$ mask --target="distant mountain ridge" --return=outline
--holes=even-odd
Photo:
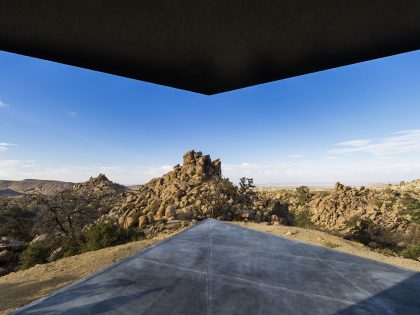
[[[48,195],[54,194],[63,190],[73,187],[74,183],[52,180],[25,179],[21,181],[0,180],[0,195],[2,190],[4,195],[9,195],[13,194],[12,190],[18,194],[21,193],[27,194],[28,193],[36,193]]]

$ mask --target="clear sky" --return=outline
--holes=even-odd
[[[82,181],[101,172],[106,174],[110,179],[123,184],[143,183],[170,170],[172,165],[181,163],[183,152],[193,148],[222,160],[224,175],[236,182],[241,176],[253,177],[257,184],[305,184],[312,185],[331,184],[338,181],[348,184],[386,183],[420,178],[420,51],[390,57],[325,71],[211,96],[202,95],[32,58],[0,52],[0,179],[17,179],[31,178]]]

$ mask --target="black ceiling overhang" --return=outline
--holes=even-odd
[[[420,0],[412,0],[247,0],[29,0],[25,1],[0,0],[0,49],[7,51],[54,61],[201,93],[212,94],[377,58],[414,50],[420,49]]]

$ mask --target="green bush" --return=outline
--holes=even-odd
[[[309,187],[305,186],[301,186],[296,188],[296,192],[299,204],[303,205],[303,204],[307,203],[310,199],[310,191]]]
[[[249,178],[243,177],[241,178],[240,179],[239,186],[239,190],[241,193],[245,193],[249,192],[252,188],[255,188],[255,186],[253,183],[253,178]]]
[[[5,205],[0,210],[0,236],[8,236],[19,240],[28,241],[33,238],[32,231],[34,220],[36,214],[34,211],[30,210],[20,207],[12,205]]]
[[[414,198],[409,194],[407,192],[401,200],[402,204],[404,208],[403,210],[403,214],[407,214],[411,215],[412,221],[418,224],[420,224],[420,200]]]
[[[317,192],[317,196],[320,198],[324,198],[329,195],[330,195],[330,191],[322,190],[324,191],[321,191]]]
[[[365,245],[368,245],[373,242],[373,236],[376,234],[374,222],[370,219],[363,219],[365,220],[360,220],[360,225],[358,229],[354,235],[353,234],[353,239],[356,241],[361,243]]]
[[[87,230],[83,235],[84,244],[82,246],[82,251],[84,252],[96,250],[103,248],[117,245],[126,243],[135,240],[139,239],[142,235],[141,231],[137,229],[131,229],[127,230],[116,224],[110,222],[108,223],[102,223],[94,225]]]
[[[41,245],[37,245],[36,244],[28,246],[25,250],[24,250],[20,256],[19,260],[20,264],[23,269],[29,268],[37,264],[41,264],[46,263],[51,251],[50,247]]]
[[[295,216],[295,225],[299,227],[306,228],[312,227],[313,225],[313,223],[311,221],[311,213],[309,209],[305,209],[305,210],[298,212]]]
[[[420,258],[420,243],[417,243],[417,244],[410,246],[405,249],[401,251],[401,255],[405,258],[417,260],[419,256]]]
[[[384,202],[383,200],[375,200],[375,205],[379,208],[381,208]]]
[[[380,248],[384,249],[387,248],[391,250],[395,248],[395,242],[394,238],[392,234],[388,229],[378,226],[370,219],[361,219],[357,216],[353,216],[347,221],[347,225],[355,229],[354,233],[351,237],[351,239],[361,243],[375,249]]]
[[[72,256],[77,255],[82,253],[83,241],[83,239],[79,240],[69,239],[63,246],[59,256],[57,258],[69,257]]]

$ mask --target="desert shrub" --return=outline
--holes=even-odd
[[[392,207],[397,201],[397,197],[398,195],[394,193],[393,193],[389,195],[386,199],[386,200]]]
[[[358,228],[353,235],[353,240],[354,240],[361,243],[365,245],[370,245],[368,244],[372,242],[372,238],[375,233],[375,227],[374,222],[370,219],[362,219],[364,220],[360,220],[358,227]]]
[[[35,212],[18,206],[12,205],[4,205],[0,211],[0,236],[4,235],[20,240],[27,241],[32,238],[32,228],[34,224]]]
[[[384,202],[385,201],[381,200],[377,199],[376,201],[375,199],[375,205],[379,208],[381,208]]]
[[[238,193],[238,188],[227,178],[222,178],[220,179],[221,191],[228,196],[236,196]]]
[[[270,204],[272,210],[271,210],[273,215],[276,215],[283,224],[290,226],[290,225],[294,225],[295,221],[295,217],[293,215],[289,210],[289,205],[285,203],[282,203],[278,201],[275,201]]]
[[[51,248],[47,246],[34,244],[29,246],[22,252],[22,253],[19,258],[19,262],[22,268],[24,269],[29,268],[37,264],[41,264],[46,263],[49,256],[51,252]]]
[[[303,210],[297,213],[296,212],[294,223],[295,221],[295,225],[299,227],[306,228],[313,227],[313,224],[311,220],[311,213],[309,209],[310,208],[307,208]]]
[[[375,250],[375,251],[381,254],[388,256],[394,256],[394,251],[392,249],[388,248],[378,248],[376,249]]]
[[[301,186],[296,188],[296,192],[298,200],[298,201],[300,204],[304,204],[308,202],[310,198],[310,191],[309,187],[305,186]]]
[[[322,190],[322,191],[317,192],[318,197],[323,198],[329,195],[330,193],[330,192],[326,190]]]
[[[126,243],[132,241],[137,240],[142,236],[142,232],[137,229],[125,229],[117,224],[110,222],[105,223],[101,223],[91,226],[88,230],[83,233],[83,240],[82,251],[85,252]]]
[[[240,179],[239,186],[239,190],[241,193],[245,193],[249,192],[252,188],[255,188],[255,186],[253,183],[253,178],[249,178],[243,177],[241,178]]]
[[[375,243],[376,243],[378,247],[383,248],[388,248],[392,249],[395,248],[396,244],[395,243],[395,239],[393,235],[389,229],[381,227],[376,227],[375,232],[375,233],[372,238]]]
[[[37,202],[40,206],[40,210],[38,213],[36,222],[34,228],[37,234],[46,234],[54,238],[60,237],[59,238],[65,241],[79,238],[82,232],[84,227],[92,222],[100,216],[100,214],[95,207],[95,203],[93,198],[87,198],[78,194],[73,189],[69,189],[52,196],[36,195]]]
[[[249,190],[243,193],[239,193],[239,189],[227,178],[219,177],[214,177],[209,183],[211,189],[209,194],[202,200],[205,207],[209,209],[209,213],[210,217],[225,220],[231,220],[231,212],[232,206],[229,200],[233,200],[244,205],[250,204],[252,195]]]
[[[420,258],[420,243],[417,243],[417,244],[410,246],[401,251],[401,255],[405,258],[417,260],[419,256]]]
[[[350,218],[347,222],[348,226],[353,227],[354,231],[350,238],[351,239],[373,248],[384,248],[395,249],[395,240],[393,236],[389,230],[385,228],[378,226],[370,219],[361,219],[357,216],[355,216]]]
[[[64,244],[60,253],[56,258],[68,257],[76,255],[81,254],[84,242],[83,239],[68,239]]]
[[[336,248],[340,246],[338,244],[327,241],[327,242],[324,243],[324,246],[331,248]]]
[[[404,208],[402,212],[403,214],[407,214],[411,215],[412,221],[418,224],[420,224],[420,200],[413,198],[410,194],[406,193],[401,200],[401,202]]]

